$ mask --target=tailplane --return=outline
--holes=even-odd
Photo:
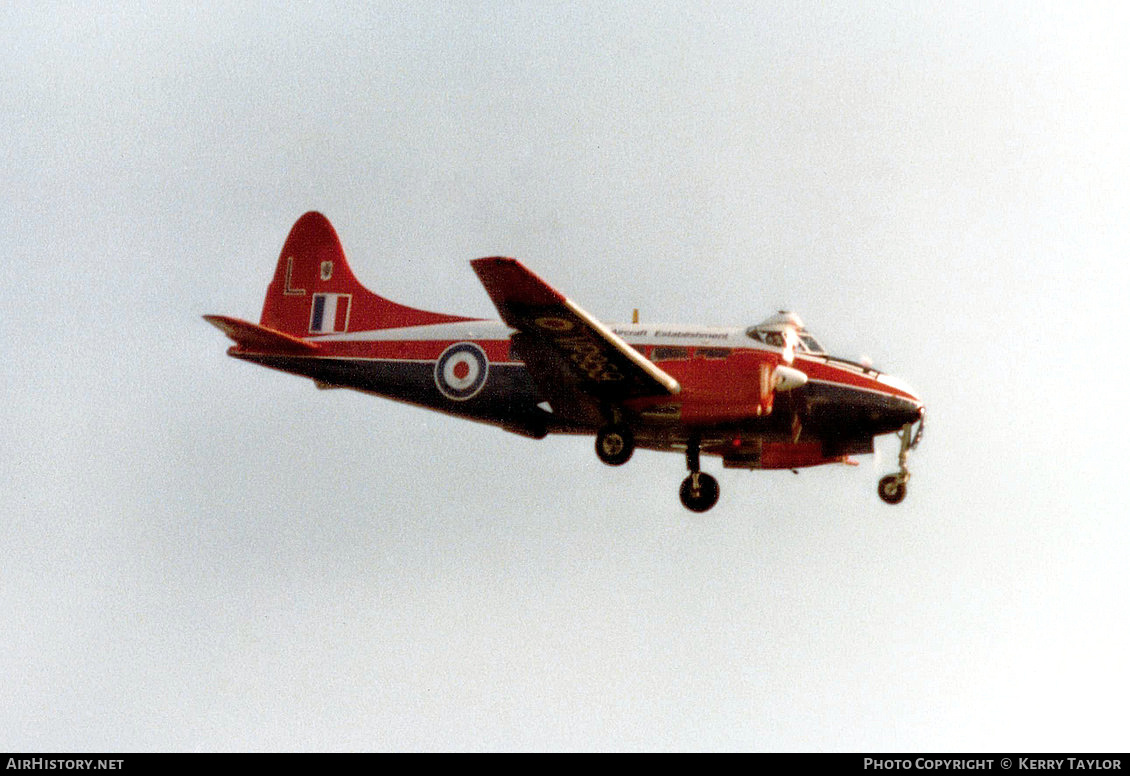
[[[329,221],[319,212],[307,212],[294,224],[282,250],[274,277],[268,288],[260,321],[261,326],[296,337],[304,337],[329,334],[463,321],[472,319],[416,309],[392,302],[366,289],[354,276],[347,262],[339,238]]]

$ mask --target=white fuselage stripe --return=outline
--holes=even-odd
[[[602,324],[602,328],[632,347],[680,345],[690,347],[716,347],[777,352],[781,350],[749,338],[743,329],[712,328],[657,324]],[[507,341],[515,330],[501,321],[478,320],[331,334],[305,338],[310,342],[398,342],[457,341],[500,342]],[[829,367],[847,376],[866,377],[900,392],[914,394],[896,378],[866,367],[839,363],[819,355],[796,353],[796,360]],[[888,391],[835,380],[810,378],[810,382],[832,385],[885,395],[897,395]],[[357,356],[328,356],[335,360],[382,361],[408,363],[434,363],[434,359],[373,358]]]

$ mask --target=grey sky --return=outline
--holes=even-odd
[[[1124,750],[1129,639],[1123,366],[1130,243],[1130,68],[1122,3],[869,3],[667,3],[203,4],[10,3],[0,14],[3,299],[6,304],[0,481],[7,505],[0,581],[0,745],[13,750],[533,749]],[[720,472],[722,501],[704,518],[678,505],[681,458],[642,452],[621,470],[600,465],[585,438],[533,441],[226,359],[226,340],[198,316],[217,312],[255,320],[288,227],[309,208],[331,218],[361,282],[397,301],[439,311],[496,317],[467,260],[489,254],[514,255],[599,317],[738,325],[790,307],[839,355],[868,358],[916,386],[931,412],[907,500],[893,510],[876,498],[876,479],[895,465],[892,439],[859,466],[780,473]]]

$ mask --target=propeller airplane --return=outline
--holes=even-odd
[[[794,312],[780,312],[753,326],[729,328],[601,322],[513,258],[478,258],[470,263],[503,320],[493,321],[414,309],[388,300],[363,287],[350,269],[337,234],[325,216],[312,211],[298,219],[285,242],[257,324],[224,315],[203,316],[236,343],[227,352],[236,358],[312,379],[319,388],[348,388],[485,423],[538,440],[550,434],[594,435],[598,459],[611,466],[625,465],[637,448],[683,453],[688,473],[680,488],[680,499],[687,509],[704,513],[718,502],[719,482],[701,468],[702,454],[720,457],[724,468],[787,469],[854,462],[850,456],[874,453],[874,437],[895,432],[900,440],[899,470],[882,478],[877,492],[884,502],[898,504],[907,493],[907,453],[919,443],[926,418],[924,404],[905,383],[872,367],[828,355]]]

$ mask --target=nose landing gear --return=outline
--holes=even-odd
[[[906,481],[909,477],[909,473],[901,473],[887,475],[880,480],[878,488],[878,493],[881,499],[887,503],[892,505],[900,503],[905,497],[907,490]]]
[[[905,498],[907,491],[907,482],[911,476],[907,464],[908,452],[917,446],[922,436],[924,421],[924,416],[918,423],[918,427],[915,432],[914,423],[907,423],[897,435],[900,440],[899,465],[899,472],[884,476],[880,481],[878,487],[878,494],[883,501],[892,505],[900,503]]]

